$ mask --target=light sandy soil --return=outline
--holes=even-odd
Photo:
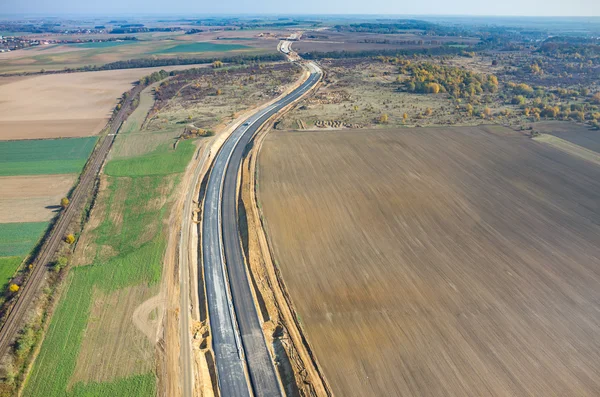
[[[165,302],[165,298],[161,293],[148,299],[138,306],[134,311],[132,317],[133,322],[138,330],[142,331],[153,344],[157,342],[158,334],[158,324],[163,321]]]
[[[596,337],[600,332],[600,210],[597,205],[600,189],[600,167],[500,127],[459,127],[400,130],[271,133],[266,139],[259,158],[259,197],[278,266],[334,394],[342,396],[513,396],[596,396],[600,394],[600,348]]]
[[[44,139],[49,138],[59,138],[82,137],[94,135],[101,131],[107,125],[107,118],[90,118],[92,119],[58,120],[36,120],[30,121],[26,120],[14,121],[0,121],[0,140]]]
[[[22,176],[16,176],[0,177],[0,186],[2,186],[2,192],[0,195],[0,223],[23,222],[34,222],[47,221],[53,218],[56,214],[57,208],[60,204],[61,198],[65,197],[77,178],[75,174],[60,175]]]
[[[133,83],[140,78],[160,69],[177,70],[192,67],[188,65],[159,68],[150,68],[43,75],[13,81],[2,85],[2,96],[0,100],[0,140],[85,136],[96,135],[104,126],[122,93],[130,89]]]
[[[0,86],[10,83],[12,83],[20,80],[24,80],[28,78],[31,78],[31,76],[0,76]]]

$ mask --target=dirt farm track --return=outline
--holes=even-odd
[[[503,127],[457,127],[366,131],[270,132],[259,156],[259,199],[277,262],[316,355],[336,396],[600,396],[600,312],[600,167],[556,150]]]

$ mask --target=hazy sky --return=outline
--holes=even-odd
[[[261,13],[278,14],[392,14],[402,15],[411,14],[441,15],[446,14],[479,15],[574,16],[600,16],[600,0],[497,0],[493,1],[475,0],[428,0],[424,1],[412,0],[302,0],[298,1],[268,0],[222,0],[218,1],[208,0],[56,0],[0,0],[0,16],[8,14],[96,14],[110,15],[123,14],[206,14],[210,13],[229,14],[257,14]]]

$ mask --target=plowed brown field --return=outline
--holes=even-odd
[[[337,396],[598,396],[600,390],[600,167],[500,127],[458,127],[452,128],[315,132],[273,132],[265,141],[259,160],[259,198],[276,259],[315,354]]]

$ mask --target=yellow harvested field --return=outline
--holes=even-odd
[[[2,96],[0,100],[0,140],[90,136],[99,133],[105,125],[122,93],[130,89],[136,80],[162,68],[168,71],[193,67],[193,65],[158,68],[147,68],[88,72],[41,75],[10,81],[2,85]]]
[[[47,221],[51,219],[55,216],[62,197],[65,197],[77,179],[77,175],[73,174],[65,175],[8,176],[9,177],[0,177],[0,186],[2,186],[2,193],[0,196],[0,223],[27,222],[36,222]]]
[[[388,130],[356,130],[317,132],[272,132],[266,139],[259,156],[258,196],[275,258],[309,341],[336,396],[600,396],[600,218],[600,166],[500,127],[443,127]]]

